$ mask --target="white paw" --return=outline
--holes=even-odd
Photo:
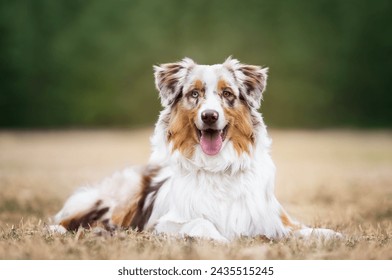
[[[333,231],[333,230],[321,228],[303,228],[305,229],[298,230],[293,232],[294,236],[299,237],[303,237],[307,238],[312,237],[330,239],[339,239],[344,237],[341,233]]]
[[[46,227],[48,228],[47,229],[49,233],[54,233],[63,234],[67,233],[67,229],[60,225],[50,225]]]
[[[155,226],[154,230],[155,228],[156,233],[163,233],[171,235],[178,233],[184,223],[177,222],[166,220],[160,220]]]
[[[221,235],[214,225],[209,221],[201,218],[199,218],[191,221],[183,225],[183,226],[180,231],[180,234],[194,237],[198,237],[203,238],[212,239],[219,242],[225,243],[230,242],[225,237]]]

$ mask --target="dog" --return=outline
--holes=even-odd
[[[269,153],[271,143],[262,116],[258,110],[266,87],[268,68],[244,64],[230,57],[224,63],[212,65],[200,65],[187,58],[175,63],[170,63],[154,66],[155,83],[163,107],[151,138],[152,152],[148,165],[141,167],[133,167],[117,173],[95,186],[80,189],[69,198],[62,209],[55,217],[54,229],[61,232],[75,231],[80,227],[85,228],[100,227],[110,231],[120,228],[148,231],[182,237],[187,236],[204,238],[224,242],[232,241],[243,236],[263,236],[270,239],[278,239],[290,236],[310,236],[337,237],[341,235],[329,229],[310,228],[290,218],[274,195],[275,167]]]

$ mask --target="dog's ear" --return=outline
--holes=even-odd
[[[184,80],[187,74],[195,64],[194,60],[187,58],[185,58],[179,62],[173,63],[162,64],[158,66],[154,66],[155,85],[158,90],[160,95],[161,103],[164,107],[171,105],[175,101],[177,97],[181,92],[182,87],[184,83]]]
[[[233,73],[234,77],[239,84],[242,96],[249,105],[254,108],[258,109],[260,106],[262,98],[262,94],[266,88],[267,80],[268,68],[262,68],[259,66],[242,64],[237,60],[230,57],[222,64],[225,66]]]

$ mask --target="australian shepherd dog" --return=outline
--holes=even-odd
[[[102,227],[109,231],[121,228],[167,234],[173,236],[186,236],[206,238],[224,242],[231,241],[242,236],[264,236],[271,239],[281,238],[293,235],[335,237],[340,235],[333,230],[307,227],[290,218],[277,200],[274,193],[275,167],[269,153],[271,142],[261,115],[258,111],[266,85],[268,69],[257,66],[241,64],[237,59],[228,58],[223,64],[209,65],[199,65],[188,57],[179,62],[154,66],[155,82],[163,108],[151,139],[152,153],[148,164],[143,167],[133,167],[117,173],[93,187],[81,188],[68,199],[62,209],[55,217],[56,225],[51,227],[58,231],[74,231],[80,228]]]

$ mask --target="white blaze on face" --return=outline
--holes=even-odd
[[[218,84],[220,77],[219,69],[214,66],[198,66],[193,73],[194,77],[199,80],[202,81],[204,89],[204,95],[202,100],[200,100],[200,108],[199,108],[196,122],[196,126],[200,131],[200,144],[202,149],[205,154],[213,156],[219,153],[222,147],[223,142],[225,139],[225,132],[224,130],[227,124],[222,105],[222,100],[218,91]],[[213,124],[208,124],[203,121],[202,115],[207,112],[213,112],[217,114],[218,118]]]

